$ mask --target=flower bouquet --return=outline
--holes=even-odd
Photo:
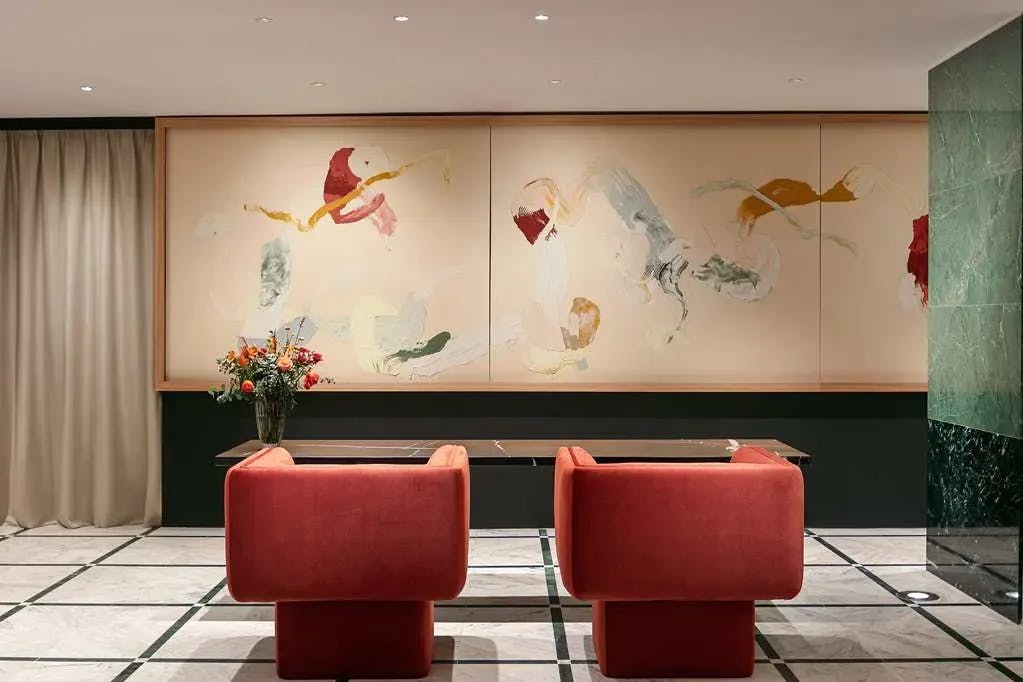
[[[278,445],[282,440],[285,420],[288,413],[296,404],[295,393],[301,388],[308,390],[321,383],[333,383],[332,379],[320,376],[312,369],[323,360],[321,354],[299,345],[302,324],[293,335],[289,327],[285,327],[284,339],[279,339],[272,330],[264,346],[250,345],[244,338],[240,339],[239,348],[216,360],[219,371],[229,378],[219,389],[210,389],[209,393],[221,404],[236,401],[250,401],[254,404],[259,438],[264,445]]]

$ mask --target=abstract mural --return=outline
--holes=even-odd
[[[925,310],[927,296],[926,125],[730,122],[670,125],[484,125],[364,127],[169,128],[167,132],[167,378],[195,382],[211,378],[207,360],[235,336],[255,341],[300,323],[328,359],[327,371],[343,385],[398,386],[414,382],[454,384],[811,384],[823,381],[921,381],[925,371]],[[872,353],[895,346],[898,360],[878,371]]]
[[[187,344],[168,344],[167,376],[205,379],[211,349],[240,337],[259,343],[271,331],[303,323],[303,336],[324,353],[327,372],[350,384],[384,385],[439,377],[460,382],[487,382],[490,332],[487,316],[488,234],[487,129],[483,129],[260,128],[240,130],[173,129],[168,132],[168,331],[202,328],[206,333],[190,337]],[[243,168],[242,179],[228,180],[232,169]]]
[[[827,123],[822,126],[822,175],[842,172],[853,163],[858,168],[857,201],[846,203],[821,203],[821,220],[827,229],[856,243],[857,257],[850,259],[835,250],[823,249],[821,267],[821,380],[832,382],[925,382],[926,372],[928,220],[927,124],[897,122],[885,123]]]

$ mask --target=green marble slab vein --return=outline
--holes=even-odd
[[[1020,67],[1021,36],[1021,18],[1012,22],[929,71],[929,113],[930,191],[932,195],[999,175],[1019,170],[1023,165],[1023,140],[1020,122],[1023,87],[1023,72]]]
[[[1007,305],[958,306],[931,308],[929,314],[928,362],[929,366],[928,417],[933,419],[1009,436],[1021,437],[1021,363],[1020,359],[1021,313],[1019,304]]]
[[[1009,304],[1021,302],[1021,253],[1023,249],[1023,232],[1020,228],[1023,220],[1023,172],[1015,171],[935,194],[931,197],[929,255],[930,307],[971,304]]]

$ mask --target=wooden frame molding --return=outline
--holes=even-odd
[[[160,117],[155,119],[154,160],[154,237],[153,242],[154,314],[153,380],[157,391],[207,391],[212,383],[172,380],[166,377],[166,184],[167,130],[174,128],[320,127],[352,127],[408,125],[425,126],[453,126],[486,125],[494,127],[536,125],[653,125],[772,123],[927,122],[927,114],[919,112],[833,112],[811,113],[691,113],[458,114],[307,116],[230,116]],[[381,392],[400,391],[423,392],[927,392],[927,384],[911,383],[661,384],[637,383],[562,383],[538,384],[406,382],[398,384],[337,384],[316,389],[339,392]]]

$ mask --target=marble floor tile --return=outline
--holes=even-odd
[[[637,678],[608,678],[601,673],[597,664],[572,664],[573,682],[603,682],[613,680],[620,682],[663,682],[666,678],[649,679]],[[756,663],[752,677],[742,679],[757,682],[774,682],[784,680],[784,678],[771,663]],[[685,682],[711,682],[712,679],[718,682],[723,678],[686,678]]]
[[[857,569],[850,566],[805,566],[804,571],[804,578],[802,590],[793,600],[775,600],[775,604],[897,604],[902,601]]]
[[[872,566],[867,569],[898,591],[922,591],[929,592],[939,597],[939,602],[967,603],[976,604],[976,600],[928,570],[923,566]]]
[[[538,530],[534,528],[532,529],[521,528],[517,529],[513,528],[507,529],[470,529],[470,537],[522,537],[539,538]]]
[[[899,658],[921,658],[974,657],[969,650],[911,608],[895,607],[831,607],[822,608],[804,607],[779,608],[761,607],[757,609],[757,627],[783,659]]]
[[[99,536],[122,537],[132,537],[148,530],[148,526],[134,525],[107,527],[84,526],[75,528],[67,528],[58,524],[49,524],[29,529],[20,535],[24,537],[39,536]]]
[[[550,611],[545,607],[507,608],[483,607],[437,607],[435,611],[435,659],[444,661],[479,660],[557,660]]]
[[[847,562],[820,542],[814,538],[804,537],[804,564],[808,566],[812,565],[829,564],[847,564]]]
[[[926,565],[926,539],[923,535],[911,537],[829,537],[824,540],[857,563],[866,565],[877,564]]]
[[[1003,663],[1005,666],[1017,674],[1023,677],[1023,661],[1008,661]]]
[[[147,536],[138,540],[104,561],[105,564],[193,565],[225,565],[225,540],[219,537],[157,537]]]
[[[1007,679],[986,662],[915,662],[793,663],[788,665],[800,682],[929,682],[939,680],[962,682],[993,682]]]
[[[22,528],[18,526],[11,524],[0,524],[0,537],[8,536],[12,534],[22,530]]]
[[[274,608],[270,606],[240,606],[236,607],[204,607],[189,620],[160,647],[153,657],[163,659],[251,659],[267,661],[274,661]]]
[[[186,537],[191,536],[203,537],[212,536],[225,536],[225,531],[224,527],[168,527],[166,526],[157,528],[149,535],[158,537],[167,536],[182,536]]]
[[[129,664],[126,662],[88,662],[66,661],[0,661],[0,678],[6,682],[108,682],[116,677]]]
[[[970,561],[987,564],[1016,564],[1019,559],[1019,537],[1015,535],[994,535],[988,536],[966,535],[933,536],[932,541],[952,552],[966,557]]]
[[[813,528],[807,529],[818,535],[827,537],[832,536],[926,536],[926,528],[912,527],[910,528]]]
[[[1023,656],[1023,627],[998,614],[984,606],[950,606],[927,608],[926,610],[983,650],[988,656],[1001,657],[1016,657]]]
[[[86,564],[99,558],[126,542],[129,538],[109,537],[94,538],[88,537],[25,537],[19,535],[0,542],[0,563],[27,564]]]
[[[507,538],[487,537],[485,538],[470,538],[469,547],[469,565],[474,567],[479,566],[543,566],[543,558],[539,536],[534,538]]]
[[[133,658],[139,655],[169,628],[187,611],[187,607],[155,606],[75,606],[31,605],[0,622],[0,657]]]
[[[142,665],[130,678],[131,682],[274,682],[278,680],[275,663],[259,662],[168,662],[153,660]]]
[[[530,605],[545,605],[549,603],[545,569],[536,567],[475,567],[468,569],[466,583],[457,601],[477,603]]]
[[[162,567],[138,566],[106,566],[101,564],[88,569],[41,598],[38,603],[139,603],[194,604],[225,578],[224,568],[216,567],[180,566]]]
[[[17,565],[15,566],[0,566],[0,602],[22,602],[32,597],[62,579],[80,569],[74,566],[37,566]]]

